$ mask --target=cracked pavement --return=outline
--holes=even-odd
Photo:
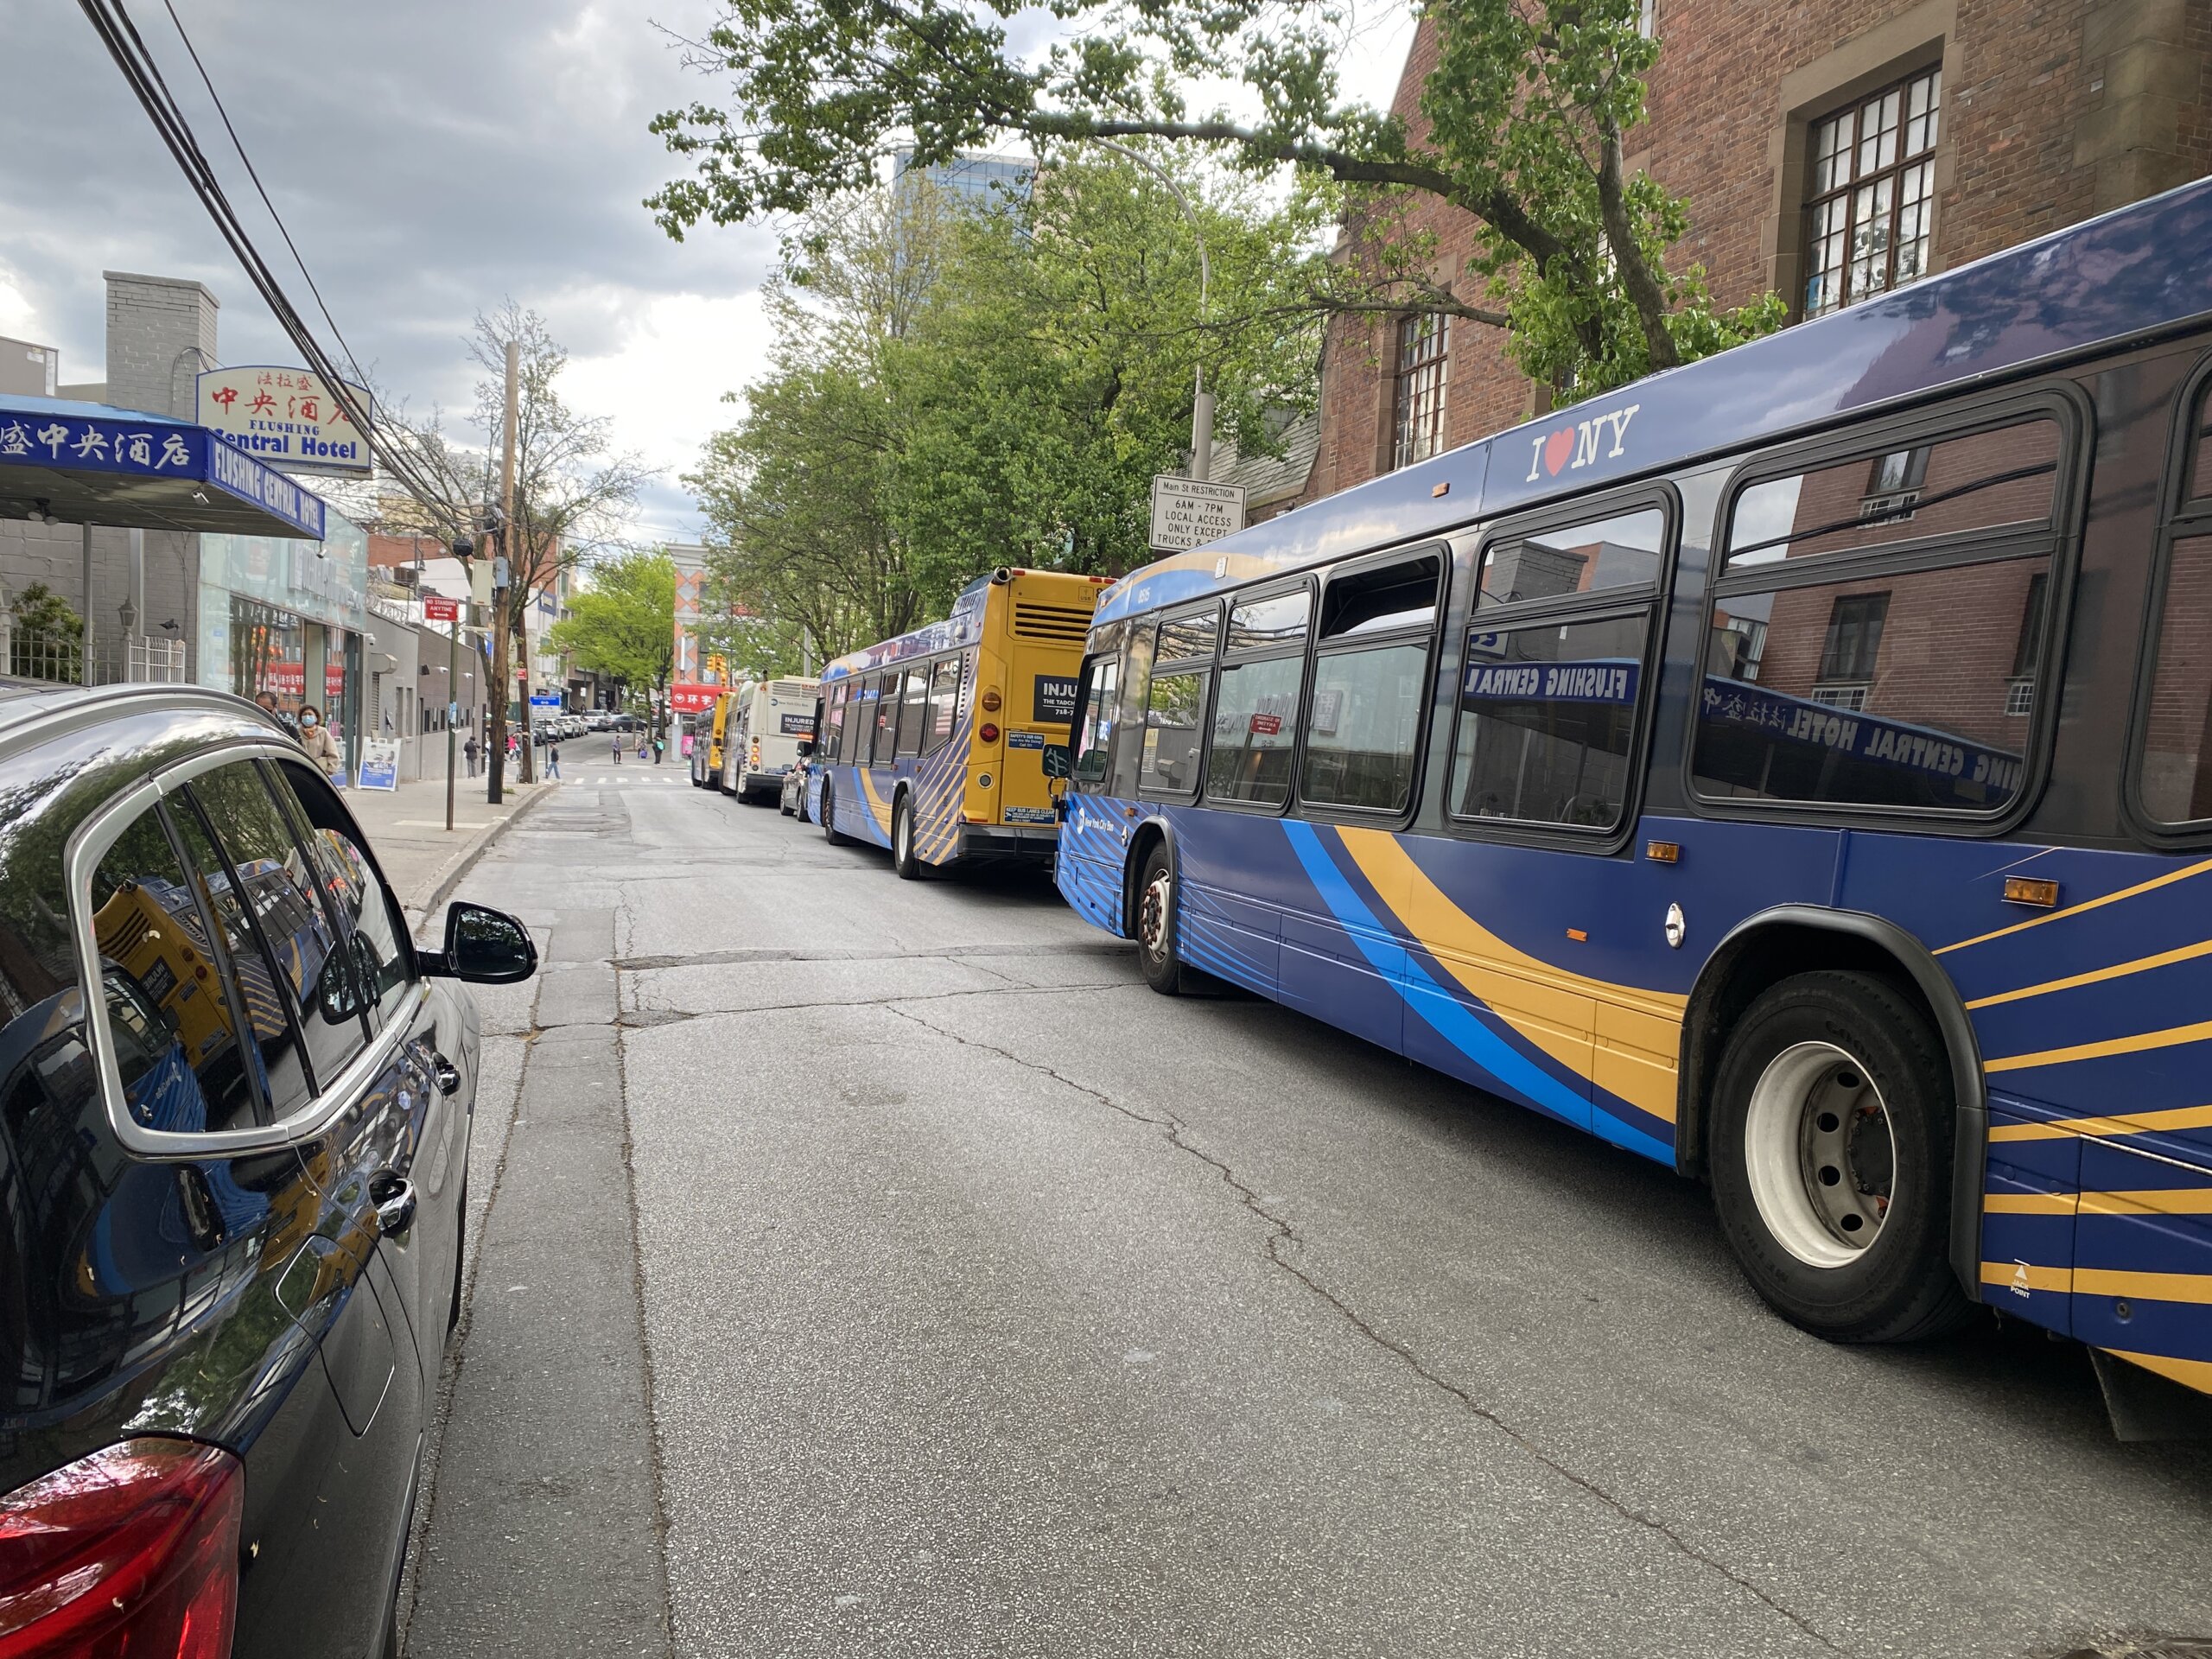
[[[2133,1633],[2212,1631],[2212,1452],[2113,1444],[2082,1354],[2013,1327],[1922,1350],[1833,1349],[1768,1315],[1733,1271],[1697,1186],[1257,1001],[1153,995],[1128,950],[1078,923],[1040,880],[1007,875],[899,883],[884,857],[710,793],[567,788],[507,835],[465,885],[467,896],[515,909],[552,945],[539,982],[486,997],[486,1072],[472,1158],[472,1295],[413,1595],[409,1651],[845,1655],[1993,1655],[2063,1653]]]

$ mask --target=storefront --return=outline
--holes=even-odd
[[[289,723],[311,703],[345,744],[349,773],[360,741],[363,633],[366,625],[367,535],[335,512],[329,512],[322,542],[213,534],[201,537],[198,664],[202,683],[251,698],[267,697]]]

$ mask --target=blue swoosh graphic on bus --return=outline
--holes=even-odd
[[[1412,1002],[1415,1012],[1442,1035],[1504,1084],[1550,1110],[1579,1123],[1589,1114],[1590,1103],[1529,1059],[1484,1026],[1409,956],[1401,957],[1407,970],[1438,994],[1435,998]],[[1282,826],[1307,875],[1331,911],[1377,971],[1388,976],[1391,960],[1378,955],[1370,936],[1386,931],[1326,854],[1311,824],[1287,819]],[[1617,1122],[1607,1125],[1607,1138],[1663,1163],[1673,1163],[1673,1149],[1650,1136]]]

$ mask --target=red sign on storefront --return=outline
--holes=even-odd
[[[345,679],[342,663],[327,662],[325,677],[325,696],[327,700],[334,703],[343,697]]]
[[[1270,713],[1255,713],[1250,717],[1249,728],[1251,734],[1258,735],[1275,735],[1281,733],[1282,721],[1280,715]]]
[[[423,601],[424,616],[427,620],[451,622],[458,620],[458,603],[454,599],[436,595],[426,595]]]
[[[282,697],[302,697],[306,692],[303,664],[295,662],[271,662],[263,664],[259,677],[259,689]]]
[[[670,706],[673,711],[680,713],[697,713],[711,709],[722,688],[704,683],[677,682],[671,686]]]

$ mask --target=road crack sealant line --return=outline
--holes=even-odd
[[[1135,983],[1120,981],[1067,985],[1024,985],[1010,981],[1004,984],[954,991],[895,995],[869,998],[842,998],[761,1005],[740,1008],[685,1010],[645,1004],[618,1011],[616,1024],[622,1029],[645,1030],[703,1018],[741,1017],[773,1013],[886,1007],[897,1013],[897,1005],[956,1001],[976,997],[996,997],[1142,988]]]
[[[613,1029],[618,1096],[632,1259],[632,1286],[645,1421],[651,1459],[657,1562],[662,1619],[667,1654],[673,1659],[677,1650],[676,1621],[668,1556],[671,1529],[666,1495],[665,1459],[657,1406],[657,1377],[647,1326],[646,1294],[632,1132],[627,1084],[626,1027],[620,1016],[622,989],[620,969],[611,960],[603,964],[614,975],[617,1016]],[[616,927],[623,927],[626,901],[617,900]]]
[[[1478,1401],[1466,1389],[1436,1372],[1405,1344],[1385,1333],[1284,1252],[1284,1245],[1306,1246],[1287,1221],[1268,1209],[1256,1192],[1235,1174],[1230,1166],[1187,1139],[1187,1124],[1172,1114],[1154,1115],[1124,1104],[1100,1090],[996,1044],[965,1036],[906,1011],[896,1003],[945,998],[889,999],[883,1004],[891,1013],[961,1046],[982,1050],[1046,1077],[1134,1122],[1160,1129],[1169,1147],[1212,1169],[1247,1210],[1268,1226],[1267,1261],[1337,1313],[1361,1338],[1394,1357],[1423,1382],[1451,1398],[1465,1412],[1503,1433],[1526,1454],[1630,1524],[1655,1535],[1681,1554],[1725,1578],[1830,1652],[1847,1656],[1851,1651],[1740,1572],[1683,1536],[1672,1522],[1641,1510],[1560,1459],[1496,1409]]]

